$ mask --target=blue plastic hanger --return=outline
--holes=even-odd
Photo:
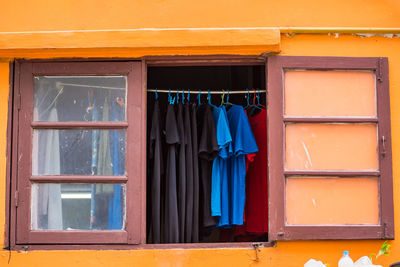
[[[261,109],[262,108],[256,105],[250,104],[249,99],[250,95],[248,87],[247,89],[247,95],[246,100],[247,98],[247,104],[245,108],[243,109],[246,109],[250,107],[253,107],[257,109]]]
[[[198,107],[196,108],[198,108],[202,105],[201,100],[201,90],[200,88],[197,96],[198,102]]]
[[[260,103],[260,90],[261,89],[257,88],[257,106],[260,107],[265,108],[265,106],[261,104]]]
[[[168,98],[169,104],[174,104],[175,102],[175,97],[172,97],[171,93],[171,89],[169,87]]]
[[[233,105],[234,104],[229,102],[230,92],[228,87],[227,92],[227,103],[226,101],[225,106],[229,105]]]
[[[216,106],[211,103],[211,97],[210,90],[208,90],[208,103],[211,107],[216,108],[218,108]]]

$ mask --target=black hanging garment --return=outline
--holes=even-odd
[[[161,243],[161,177],[164,173],[164,165],[162,156],[161,129],[161,123],[159,103],[157,99],[154,104],[154,108],[152,117],[152,121],[150,135],[150,141],[149,158],[151,162],[152,177],[151,180],[151,202],[150,206],[151,212],[151,230],[152,243]]]
[[[197,243],[199,242],[199,199],[200,187],[198,161],[198,140],[197,131],[198,131],[197,127],[196,108],[196,104],[191,104],[191,120],[192,142],[192,146],[193,154],[192,152],[193,162],[193,221],[192,238],[192,242]]]
[[[211,106],[206,104],[200,108],[198,112],[198,117],[200,122],[199,133],[200,137],[198,151],[200,166],[201,188],[200,199],[201,225],[204,229],[206,227],[215,226],[219,220],[211,215],[211,185],[212,167],[213,161],[218,154],[219,150],[217,139],[215,126]]]
[[[186,209],[185,232],[185,242],[190,243],[192,240],[193,214],[193,160],[192,139],[192,135],[190,119],[191,120],[189,102],[184,107],[184,127],[186,147],[186,154],[185,152],[186,158]]]
[[[178,105],[177,118],[177,124],[179,137],[179,141],[178,166],[178,201],[179,233],[179,242],[181,243],[185,242],[185,229],[186,223],[185,225],[186,213],[186,196],[187,192],[186,183],[187,178],[186,177],[186,142],[187,144],[186,138],[184,121],[183,116],[184,111],[183,106],[180,102]]]
[[[176,155],[177,151],[177,145],[179,142],[179,136],[178,132],[177,123],[174,110],[173,105],[168,105],[166,119],[166,133],[167,155],[167,164],[165,190],[164,208],[165,214],[164,219],[165,217],[164,225],[165,229],[164,234],[165,234],[164,241],[166,243],[175,243],[179,242],[178,212],[177,189]]]

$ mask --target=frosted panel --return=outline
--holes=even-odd
[[[379,187],[377,178],[325,178],[321,177],[315,178],[286,178],[286,224],[309,225],[323,225],[327,224],[332,225],[352,225],[357,224],[374,225],[379,224],[379,200],[378,195]]]
[[[361,71],[314,71],[308,70],[306,71],[286,71],[284,80],[285,102],[285,115],[292,116],[352,116],[375,117],[376,113],[375,75],[373,72]]]
[[[285,146],[285,153],[286,157],[285,168],[289,170],[378,170],[378,153],[377,130],[376,124],[336,124],[296,123],[294,124],[287,124],[285,134],[286,141]]]

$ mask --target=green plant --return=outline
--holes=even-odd
[[[385,241],[382,245],[378,252],[378,254],[372,253],[371,252],[369,256],[371,261],[372,261],[372,256],[375,255],[375,258],[376,260],[379,256],[384,255],[389,255],[390,251],[390,249],[391,245],[387,243],[389,242],[387,241]]]

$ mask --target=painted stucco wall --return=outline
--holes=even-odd
[[[123,34],[113,31],[119,29],[157,28],[228,27],[400,27],[400,3],[395,0],[354,0],[320,1],[314,0],[296,1],[292,0],[252,1],[204,0],[200,1],[164,0],[148,1],[140,0],[130,1],[126,0],[106,1],[83,0],[77,1],[18,0],[1,2],[0,29],[0,244],[5,243],[2,233],[5,223],[6,132],[9,85],[9,60],[16,57],[39,58],[72,57],[139,57],[145,55],[204,54],[257,54],[272,51],[285,55],[318,56],[389,57],[392,135],[395,224],[396,240],[390,241],[392,252],[390,256],[380,258],[377,262],[385,266],[400,259],[400,167],[397,163],[400,158],[400,38],[379,36],[363,37],[353,35],[301,34],[289,36],[269,30],[255,33],[245,29],[241,30],[233,47],[223,42],[213,42],[214,46],[206,46],[211,35],[204,35],[195,41],[194,36],[171,32],[157,48],[151,43],[160,36],[146,33],[137,35]],[[70,266],[79,267],[104,266],[302,266],[311,257],[336,266],[342,250],[349,250],[353,259],[377,251],[383,241],[338,241],[278,242],[276,247],[262,249],[259,262],[253,261],[256,252],[251,249],[183,249],[161,250],[81,251],[45,251],[11,252],[0,249],[0,266],[25,267]],[[59,31],[100,30],[99,34],[91,31],[91,37],[83,36],[76,44],[69,41],[75,33]],[[46,41],[39,31],[56,31],[44,33],[56,44],[50,49],[36,49],[34,45],[45,45]],[[111,45],[107,38],[119,38],[118,45]],[[95,44],[99,39],[106,40],[103,48]],[[180,42],[188,45],[177,48]],[[221,37],[233,37],[227,33]]]
[[[287,27],[291,26],[304,27],[399,27],[400,3],[396,0],[337,0],[333,1],[305,0],[301,1],[287,0],[271,0],[267,1],[259,0],[248,1],[244,0],[194,0],[190,1],[174,0],[136,0],[132,1],[126,0],[105,1],[89,0],[60,0],[56,1],[40,0],[15,0],[11,1],[1,1],[0,32],[59,30],[127,29],[144,28],[215,27]]]
[[[33,267],[56,266],[74,266],[78,267],[99,266],[224,266],[249,266],[253,265],[268,266],[301,266],[311,257],[327,262],[334,266],[339,258],[342,250],[350,250],[354,259],[377,251],[383,241],[312,241],[310,242],[278,242],[276,248],[266,248],[261,251],[259,263],[254,262],[255,252],[251,249],[196,249],[109,251],[42,251],[16,252],[0,251],[0,266],[8,266],[7,263],[10,257],[10,266],[26,266]],[[392,127],[395,222],[395,233],[400,233],[400,168],[397,163],[400,159],[400,105],[400,38],[375,37],[365,38],[348,35],[331,36],[325,35],[300,35],[289,37],[283,35],[281,45],[282,55],[325,56],[388,57],[389,61]],[[3,61],[0,65],[0,150],[4,156],[0,158],[0,171],[3,177],[0,189],[0,203],[4,208],[5,190],[5,148],[8,94],[8,63]],[[380,258],[377,262],[386,266],[395,261],[400,260],[400,243],[398,239],[390,242],[392,246],[391,256]],[[0,223],[4,226],[4,209],[0,209]],[[139,56],[134,50],[128,50],[123,53]],[[4,237],[0,234],[0,244]]]

